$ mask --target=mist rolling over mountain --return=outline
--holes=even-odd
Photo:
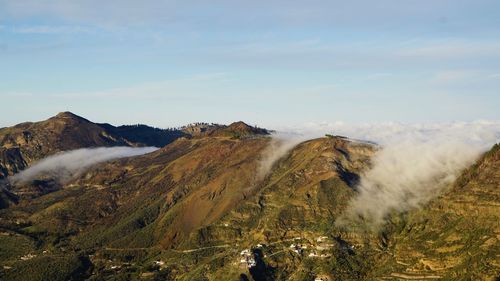
[[[234,1],[0,0],[0,280],[13,281],[243,281],[500,280],[500,2],[488,0],[394,0]]]
[[[416,130],[414,125],[397,125],[393,133],[362,126],[348,126],[355,138],[350,140],[345,131],[323,125],[276,132],[250,126],[240,121],[230,125],[194,124],[167,132],[168,144],[160,148],[142,147],[125,139],[108,147],[99,147],[83,138],[69,139],[63,134],[52,134],[46,147],[74,147],[78,149],[59,152],[54,149],[41,159],[30,162],[24,160],[24,151],[30,152],[31,143],[47,135],[37,127],[57,118],[30,125],[30,139],[14,138],[17,126],[5,129],[8,149],[16,149],[25,166],[16,166],[18,159],[4,158],[2,165],[10,171],[2,182],[0,213],[2,278],[9,280],[21,280],[30,277],[55,280],[83,279],[238,280],[267,280],[323,278],[327,280],[426,279],[496,278],[499,268],[496,263],[498,252],[498,144],[498,123],[467,123]],[[71,127],[78,132],[94,123],[70,113],[63,113],[72,120],[86,120]],[[90,136],[103,135],[101,126],[91,126],[85,133]],[[128,139],[139,139],[144,129],[136,136],[128,134]],[[321,137],[322,130],[330,134]]]
[[[140,155],[155,151],[158,148],[152,147],[131,148],[129,147],[119,147],[109,148],[102,147],[98,148],[84,148],[56,154],[45,158],[35,163],[30,167],[9,178],[9,181],[14,184],[23,183],[41,176],[48,176],[63,182],[67,181],[85,171],[89,167],[107,161],[120,158]]]

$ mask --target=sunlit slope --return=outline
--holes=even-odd
[[[370,168],[370,161],[377,148],[371,145],[337,137],[326,137],[303,142],[282,156],[267,173],[259,173],[259,168],[271,151],[269,147],[273,140],[264,134],[226,131],[222,134],[179,139],[154,153],[99,165],[58,190],[0,211],[1,243],[0,258],[2,279],[21,280],[27,276],[41,276],[39,280],[61,280],[85,278],[92,280],[311,280],[321,277],[330,280],[363,280],[392,279],[493,280],[498,274],[499,196],[498,145],[485,155],[477,164],[468,169],[448,191],[421,209],[394,216],[377,232],[339,227],[334,223],[345,210],[349,201],[357,194],[356,185],[362,172]]]
[[[207,137],[191,139],[180,139],[158,151],[148,155],[113,162],[99,166],[60,190],[10,208],[2,214],[4,227],[32,237],[41,242],[38,249],[67,247],[104,254],[108,251],[139,251],[146,256],[153,252],[172,254],[171,248],[182,249],[216,244],[220,241],[227,243],[241,243],[250,237],[255,241],[261,238],[271,240],[292,234],[298,224],[297,232],[310,228],[317,228],[316,219],[323,218],[324,227],[333,214],[328,209],[333,203],[338,211],[353,191],[348,185],[356,180],[354,172],[366,166],[372,148],[364,145],[352,145],[360,154],[352,153],[347,140],[331,138],[324,138],[302,144],[294,150],[272,170],[266,178],[257,176],[257,171],[271,139],[260,135],[242,138],[228,137]],[[330,202],[332,185],[339,185],[342,196],[337,201]],[[268,222],[259,222],[258,217],[270,218]],[[216,228],[226,224],[227,228],[219,232]],[[291,217],[292,212],[298,212],[299,218]],[[186,266],[193,261],[182,264],[185,260],[180,259],[181,265]],[[278,226],[281,232],[272,233]]]
[[[351,257],[338,257],[349,266],[341,270],[334,269],[336,262],[331,262],[334,251],[343,255],[343,249],[347,244],[340,237],[341,231],[335,228],[333,223],[346,207],[350,198],[355,195],[354,186],[358,179],[358,174],[369,166],[369,160],[374,151],[372,146],[353,142],[340,138],[322,138],[305,142],[293,149],[288,156],[278,162],[263,183],[263,187],[253,197],[221,219],[218,223],[202,229],[193,235],[191,241],[200,243],[188,245],[192,249],[221,245],[230,245],[230,248],[213,248],[217,255],[210,251],[199,251],[198,255],[204,257],[203,262],[196,266],[194,271],[181,277],[187,280],[204,276],[213,276],[212,280],[219,278],[226,280],[237,280],[241,274],[256,280],[307,280],[320,275],[330,276],[359,277],[366,275],[366,268],[347,268],[353,266],[358,266],[360,255]],[[248,270],[249,263],[240,261],[246,257],[240,253],[246,249],[252,251],[258,265]]]

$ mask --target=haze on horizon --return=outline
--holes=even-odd
[[[339,120],[354,123],[393,121],[411,123],[425,123],[480,120],[500,120],[500,1],[387,1],[265,1],[237,2],[224,0],[207,2],[197,1],[122,1],[0,0],[0,98],[3,103],[0,127],[27,121],[37,121],[68,110],[94,121],[121,124],[143,123],[160,127],[176,126],[199,121],[225,123],[240,120],[266,127],[284,126],[309,122],[333,122]]]

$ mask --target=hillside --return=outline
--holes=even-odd
[[[259,135],[269,135],[272,131],[261,128],[255,126],[251,126],[241,121],[233,123],[229,125],[214,124],[202,123],[197,123],[182,127],[181,130],[184,133],[192,137],[205,137],[209,136],[214,137],[221,137],[242,138],[254,136]]]
[[[260,238],[272,241],[285,240],[295,232],[286,229],[297,225],[297,231],[320,231],[326,234],[328,221],[346,205],[341,199],[354,192],[347,181],[358,171],[367,165],[372,147],[360,144],[351,144],[348,140],[333,138],[324,138],[302,144],[265,179],[256,178],[256,171],[271,138],[261,137],[235,139],[231,137],[211,137],[188,139],[180,139],[156,152],[143,156],[112,162],[95,168],[63,189],[9,208],[1,213],[1,226],[7,234],[8,239],[19,239],[18,243],[25,245],[27,252],[37,252],[37,258],[41,259],[63,255],[67,251],[80,253],[80,258],[88,259],[97,274],[106,276],[110,265],[106,263],[107,257],[113,257],[123,270],[119,274],[135,276],[146,273],[153,259],[159,254],[166,260],[171,259],[177,262],[169,264],[169,268],[184,267],[195,268],[204,264],[214,262],[211,253],[209,260],[205,260],[206,251],[192,251],[202,259],[199,264],[192,264],[197,258],[189,254],[191,249],[224,245],[238,243],[238,249],[249,247]],[[20,271],[6,271],[7,276],[21,276],[25,262],[15,260],[17,253],[9,253],[4,262],[15,268],[21,266]],[[266,227],[256,227],[258,212],[268,212],[272,219]],[[290,188],[296,188],[299,193],[285,201],[283,195],[290,193]],[[283,233],[268,233],[261,230],[282,227]],[[232,249],[223,259],[236,258]],[[341,197],[336,199],[332,189],[338,189]],[[297,222],[293,215],[300,217],[305,221]],[[321,218],[323,223],[316,225],[315,221]],[[127,272],[132,268],[138,272],[131,274]],[[51,251],[50,255],[44,255],[42,251]],[[123,265],[128,258],[130,266]],[[337,200],[331,202],[325,198],[331,198]],[[337,209],[333,214],[329,207]],[[308,191],[310,186],[318,189]],[[232,216],[238,216],[233,222]],[[86,208],[90,204],[94,207]]]
[[[0,279],[6,280],[67,280],[314,280],[320,278],[327,280],[496,280],[500,273],[499,257],[500,210],[498,188],[500,181],[500,149],[497,145],[470,168],[444,193],[422,208],[394,216],[377,232],[335,226],[335,222],[346,210],[349,200],[357,194],[356,186],[362,173],[370,168],[372,158],[378,147],[371,144],[351,141],[347,138],[330,136],[302,142],[289,151],[274,158],[279,141],[268,136],[269,131],[237,122],[230,125],[204,125],[182,132],[188,136],[178,138],[153,153],[103,163],[95,166],[70,182],[63,184],[45,179],[29,183],[49,191],[34,197],[17,197],[23,186],[0,187],[0,203],[6,207],[0,211]],[[262,171],[269,159],[278,159],[268,170]]]

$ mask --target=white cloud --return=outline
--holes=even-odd
[[[274,164],[288,153],[292,149],[297,145],[302,142],[310,138],[306,135],[291,133],[278,132],[272,135],[272,138],[267,148],[262,152],[261,157],[259,163],[257,167],[257,171],[256,176],[257,180],[262,180],[268,173],[272,168]]]
[[[386,217],[393,212],[402,212],[419,207],[438,195],[457,177],[462,170],[472,164],[482,152],[486,151],[494,144],[500,142],[500,121],[477,121],[473,122],[462,122],[426,124],[408,124],[394,123],[364,124],[358,125],[341,122],[329,123],[311,123],[291,129],[310,136],[320,136],[326,133],[347,136],[351,138],[377,142],[381,145],[373,160],[371,169],[362,174],[360,184],[356,187],[359,193],[350,203],[345,215],[336,222],[341,226],[349,226],[360,219],[371,227],[376,228],[383,224]]]
[[[323,123],[312,122],[294,126],[284,126],[277,129],[281,131],[288,131],[297,132],[314,137],[322,136],[326,133],[337,135],[343,135],[351,138],[376,142],[382,145],[386,145],[412,139],[423,142],[438,138],[449,140],[461,140],[469,143],[486,147],[500,141],[500,121],[489,121],[477,120],[479,121],[467,122],[433,123],[418,123],[408,124],[396,122],[374,123],[364,123],[358,124],[339,121],[335,122],[321,122]]]
[[[500,73],[496,73],[488,75],[488,78],[492,79],[496,79],[500,78]]]
[[[156,147],[142,147],[138,148],[126,147],[102,147],[98,148],[86,148],[63,152],[50,156],[39,161],[26,169],[8,179],[14,184],[31,180],[41,175],[47,176],[48,175],[64,181],[80,174],[93,165],[114,159],[135,156],[145,154],[156,150]]]
[[[53,26],[42,25],[38,26],[33,26],[17,27],[11,30],[16,33],[37,34],[69,34],[86,33],[90,33],[91,31],[90,29],[85,27],[79,26]]]
[[[416,47],[411,47],[402,49],[396,54],[401,57],[425,59],[436,59],[440,60],[447,59],[461,59],[473,57],[496,57],[500,56],[500,42],[497,40],[459,40],[447,39],[449,40],[420,42],[415,42]]]
[[[403,142],[386,146],[379,151],[372,160],[373,167],[362,175],[359,185],[357,186],[358,194],[350,203],[346,212],[336,223],[340,225],[349,225],[349,223],[360,219],[375,229],[383,224],[385,219],[393,212],[402,212],[420,207],[436,196],[457,178],[461,171],[471,165],[479,156],[483,150],[479,147],[461,141],[443,140],[437,139],[425,142],[409,139]]]
[[[367,77],[368,79],[373,80],[383,79],[394,76],[394,74],[390,73],[380,72],[382,73],[377,73],[369,74]]]
[[[51,97],[62,98],[82,98],[86,99],[92,97],[123,98],[139,98],[143,99],[165,97],[183,99],[197,97],[207,94],[207,84],[214,83],[223,83],[228,81],[232,78],[226,73],[206,73],[204,74],[198,74],[179,78],[160,81],[156,81],[141,83],[124,87],[107,89],[106,90],[83,92],[72,92],[56,94],[52,94]]]
[[[470,82],[471,80],[475,80],[479,79],[484,78],[484,75],[480,75],[480,71],[470,70],[446,70],[448,71],[443,71],[437,72],[434,76],[432,80],[432,82],[439,83],[449,83],[466,82]]]

